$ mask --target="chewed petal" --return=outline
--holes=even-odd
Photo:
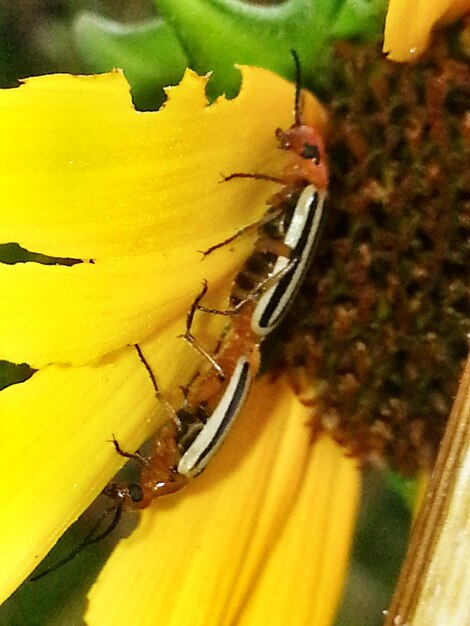
[[[8,479],[8,489],[3,490],[0,500],[0,559],[3,571],[0,583],[0,602],[4,600],[37,565],[65,530],[91,503],[124,462],[116,453],[110,440],[114,433],[123,449],[133,451],[152,433],[164,415],[146,371],[133,348],[127,348],[106,361],[93,366],[75,367],[50,366],[36,373],[27,382],[9,387],[0,393],[0,474]],[[182,376],[190,373],[195,358],[182,341],[174,339],[176,328],[172,327],[167,334],[142,346],[152,365],[164,393],[186,381]]]
[[[384,50],[391,60],[403,62],[416,60],[424,51],[428,45],[432,29],[440,19],[453,19],[470,11],[470,0],[416,0],[412,4],[406,0],[390,0],[386,21],[384,37]]]
[[[240,97],[229,101],[222,98],[208,107],[204,94],[205,80],[188,71],[180,86],[168,89],[168,101],[160,112],[136,113],[129,99],[128,86],[120,72],[91,77],[53,76],[30,79],[20,88],[0,91],[1,170],[0,199],[0,242],[15,241],[33,252],[92,261],[66,267],[32,264],[0,267],[0,357],[16,362],[25,361],[37,367],[54,362],[82,364],[147,337],[178,317],[183,318],[204,277],[213,290],[223,285],[228,292],[231,278],[248,254],[252,240],[251,234],[203,259],[199,252],[221,241],[260,216],[277,184],[240,179],[221,185],[221,172],[279,172],[286,158],[276,147],[275,128],[291,125],[293,86],[268,71],[246,67]],[[326,123],[324,109],[310,96],[306,112],[321,129]]]
[[[305,534],[315,536],[316,546],[322,546],[314,517],[310,518],[309,507],[314,499],[319,499],[318,508],[324,506],[331,484],[331,472],[338,469],[338,450],[331,455],[332,444],[325,453],[325,443],[321,444],[321,461],[316,461],[316,447],[312,447],[307,420],[310,414],[281,380],[272,385],[263,379],[257,384],[232,434],[204,475],[194,481],[180,494],[158,502],[143,514],[140,526],[131,537],[122,542],[111,557],[91,593],[87,624],[94,625],[139,623],[143,626],[157,623],[174,626],[190,621],[192,626],[223,626],[242,622],[244,608],[259,603],[257,585],[274,557],[273,550],[289,536],[297,557],[283,574],[291,579],[291,585],[301,589],[307,565],[298,544],[304,539],[310,555],[313,551]],[[260,621],[247,621],[250,625],[276,623],[274,614],[267,607]],[[347,481],[347,491],[341,495],[355,501],[357,489],[357,479]],[[349,536],[354,506],[344,507],[349,519],[340,519]],[[333,564],[341,570],[348,550],[343,540],[342,566],[338,558]],[[295,533],[296,524],[291,525],[291,515],[303,522]],[[286,603],[292,602],[292,596],[282,592]],[[126,594],[115,593],[126,584]],[[294,626],[306,623],[288,621]],[[333,456],[333,471],[328,456]],[[313,585],[307,576],[309,591]],[[278,597],[272,604],[277,608]]]
[[[226,232],[263,210],[267,187],[246,181],[230,185],[219,185],[221,171],[278,171],[283,158],[276,149],[274,129],[291,124],[293,86],[274,74],[258,68],[244,68],[243,88],[238,98],[228,101],[223,98],[207,107],[204,92],[206,80],[188,71],[180,85],[168,90],[169,99],[161,111],[144,113],[135,111],[130,100],[128,84],[120,73],[83,77],[60,75],[29,79],[19,88],[0,91],[1,172],[0,201],[1,242],[13,241],[32,251],[55,256],[94,259],[151,252],[174,243],[176,233],[180,245],[188,245],[195,249],[212,235],[216,239],[223,234],[221,224],[225,224]]]

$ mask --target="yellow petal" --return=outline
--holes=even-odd
[[[232,624],[288,624],[294,626],[323,622],[311,621],[314,615],[333,615],[341,582],[332,570],[342,574],[347,558],[351,526],[354,515],[358,483],[354,462],[343,458],[342,453],[328,441],[312,446],[308,421],[309,413],[281,380],[274,385],[263,380],[258,382],[239,421],[217,457],[202,476],[188,486],[181,494],[163,499],[144,512],[139,528],[115,550],[91,592],[87,621],[89,625],[126,624],[178,626],[189,622],[193,626],[222,626]],[[341,527],[340,539],[327,568],[313,580],[320,581],[324,613],[319,613],[312,592],[312,577],[306,570],[317,565],[322,569],[329,558],[323,544],[325,536],[321,531],[327,529],[328,543],[335,545],[337,538],[328,526],[324,506],[332,503],[339,490],[342,504],[332,506],[340,517],[330,528]],[[297,621],[275,621],[278,610],[285,617],[298,592],[302,608],[294,613]],[[266,599],[281,576],[282,582],[270,604]],[[293,553],[288,567],[281,561],[291,549]],[[285,593],[285,588],[296,588],[296,594]],[[126,594],[117,593],[125,584]]]
[[[148,252],[163,247],[214,243],[220,234],[215,230],[225,223],[225,233],[231,234],[236,224],[242,224],[262,209],[266,196],[266,186],[243,180],[231,185],[219,185],[221,172],[278,170],[286,156],[276,149],[275,128],[292,124],[293,86],[276,75],[258,68],[243,68],[244,78],[240,96],[230,101],[221,98],[211,106],[205,106],[204,90],[206,81],[188,70],[180,85],[168,90],[169,100],[161,111],[143,113],[134,111],[126,82],[120,73],[89,77],[53,76],[28,79],[22,87],[0,91],[1,172],[0,201],[1,240],[18,242],[28,249],[51,255],[98,259]],[[240,204],[232,202],[243,188]]]
[[[416,60],[424,51],[428,45],[432,29],[438,21],[444,19],[449,20],[464,14],[470,10],[470,0],[416,0],[411,3],[407,0],[390,0],[385,26],[384,41],[384,50],[391,60],[403,62]]]
[[[245,607],[238,626],[264,625],[267,615],[270,626],[301,625],[309,626],[313,625],[326,626],[334,623],[337,608],[341,599],[356,518],[359,488],[359,474],[354,460],[345,458],[343,450],[327,437],[322,437],[315,444],[297,499],[287,523],[266,562],[249,601]]]
[[[171,250],[127,258],[112,259],[94,264],[78,264],[71,267],[42,265],[33,263],[0,266],[0,358],[15,362],[27,362],[36,369],[48,364],[64,362],[79,365],[94,361],[103,355],[118,350],[127,345],[142,342],[149,334],[162,331],[178,317],[181,321],[176,334],[184,333],[184,317],[194,297],[199,293],[203,278],[210,276],[210,302],[214,305],[226,306],[226,290],[222,300],[217,299],[217,285],[230,285],[233,272],[232,268],[222,264],[217,254],[210,255],[205,262],[201,262],[201,255],[187,248],[182,251],[176,247]],[[245,241],[237,248],[239,253],[246,249],[249,242]]]
[[[244,79],[240,97],[229,101],[222,98],[207,107],[204,94],[205,80],[188,71],[180,86],[169,89],[169,100],[160,112],[140,113],[133,110],[125,80],[120,73],[91,77],[53,76],[30,79],[20,88],[0,91],[0,166],[2,173],[0,188],[0,242],[14,241],[31,250],[45,254],[95,260],[70,267],[28,265],[0,266],[0,358],[28,362],[37,367],[54,361],[81,364],[146,337],[186,311],[205,277],[213,290],[223,284],[228,289],[231,277],[248,253],[251,237],[219,250],[203,260],[199,251],[221,241],[262,214],[266,201],[277,186],[263,181],[240,180],[220,185],[221,171],[227,174],[240,171],[278,174],[287,156],[276,148],[275,128],[289,126],[292,121],[293,88],[288,82],[260,68],[242,68]],[[327,123],[321,106],[310,97],[307,114],[321,127]]]
[[[0,393],[0,474],[5,477],[0,502],[0,561],[3,567],[0,582],[0,602],[4,600],[38,564],[64,531],[91,503],[124,462],[116,453],[109,439],[115,434],[123,449],[133,451],[154,431],[163,416],[147,373],[133,348],[127,348],[98,364],[84,367],[51,366],[36,373],[27,382],[9,387]],[[195,358],[189,348],[180,340],[175,339],[175,327],[170,327],[166,334],[142,347],[158,377],[164,393],[189,376]]]

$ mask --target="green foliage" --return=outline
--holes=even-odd
[[[74,24],[75,41],[83,61],[89,70],[96,72],[108,71],[115,67],[120,67],[124,72],[132,87],[135,102],[138,108],[147,109],[157,108],[163,102],[163,86],[178,83],[187,65],[187,59],[172,30],[163,21],[154,19],[132,25],[122,24],[88,12],[79,16]]]
[[[150,103],[157,105],[161,102],[163,85],[178,82],[186,65],[202,74],[213,72],[208,91],[212,99],[223,92],[232,98],[239,90],[240,74],[233,65],[240,64],[254,65],[270,69],[290,79],[295,76],[290,50],[295,49],[300,58],[303,71],[303,83],[318,93],[328,89],[328,71],[334,41],[341,39],[371,39],[381,35],[387,0],[288,0],[281,4],[264,6],[233,0],[154,0],[162,19],[154,19],[134,25],[126,25],[88,13],[79,16],[74,23],[75,43],[88,71],[104,71],[116,66],[122,67],[132,86],[134,97],[139,107],[148,108]]]
[[[391,485],[389,478],[390,471],[385,474],[372,470],[365,470],[363,477],[363,494],[352,552],[349,572],[341,608],[335,622],[335,626],[383,626],[383,611],[389,604],[406,549],[411,519],[410,512],[402,497]]]
[[[363,40],[375,39],[379,33],[383,32],[385,9],[387,5],[383,0],[356,0],[344,2],[335,17],[335,21],[331,28],[330,34],[333,39],[342,40],[356,39]]]
[[[377,14],[377,0],[371,2],[363,1],[358,4],[355,0],[288,0],[282,4],[268,7],[248,4],[239,0],[155,0],[160,13],[177,34],[187,54],[190,65],[202,74],[212,69],[211,96],[225,91],[230,96],[235,95],[238,87],[238,76],[233,67],[235,63],[261,66],[292,79],[294,72],[290,51],[293,47],[299,55],[304,73],[304,83],[318,91],[328,84],[327,71],[332,52],[335,28],[345,33],[367,37],[378,33],[377,25],[369,16]],[[385,3],[380,0],[384,16]]]

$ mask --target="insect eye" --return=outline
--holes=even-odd
[[[314,144],[304,143],[300,152],[301,157],[309,160],[313,159],[317,165],[320,163],[320,153],[317,145]]]
[[[142,489],[140,485],[135,483],[131,483],[128,487],[129,496],[133,502],[138,503],[142,501],[143,497],[143,493]]]

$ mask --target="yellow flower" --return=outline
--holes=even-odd
[[[403,62],[416,60],[424,51],[428,45],[432,29],[437,23],[450,21],[470,11],[470,0],[416,0],[412,2],[405,0],[390,0],[386,21],[384,37],[384,50],[391,60]]]
[[[119,72],[96,77],[53,76],[30,79],[21,87],[0,92],[2,242],[16,242],[33,252],[83,261],[69,266],[34,263],[0,264],[0,359],[29,363],[37,372],[26,382],[8,387],[0,395],[0,453],[2,492],[0,499],[0,598],[5,600],[42,559],[66,528],[89,506],[123,463],[109,441],[113,433],[124,450],[134,451],[165,419],[147,374],[132,345],[138,342],[158,379],[163,393],[176,404],[181,401],[178,386],[187,382],[199,359],[181,339],[185,315],[204,278],[209,282],[211,303],[219,307],[226,302],[232,278],[253,246],[249,235],[201,260],[200,250],[225,239],[240,227],[259,218],[277,185],[263,181],[240,180],[220,185],[220,174],[244,171],[278,173],[289,158],[275,147],[274,129],[292,124],[293,87],[281,78],[258,68],[243,68],[243,88],[237,99],[207,106],[204,94],[205,80],[188,71],[179,87],[170,89],[167,104],[158,113],[137,113],[131,105],[127,83]],[[181,493],[161,500],[144,512],[138,530],[118,547],[92,592],[87,623],[235,624],[330,624],[345,568],[358,491],[357,469],[329,439],[311,443],[310,413],[283,382],[260,380],[235,431],[210,468]],[[201,315],[196,334],[206,344],[215,346],[222,320]],[[308,98],[306,116],[324,128],[325,114],[314,98]]]

